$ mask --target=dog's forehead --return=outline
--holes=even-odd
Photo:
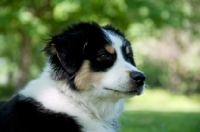
[[[119,52],[121,51],[122,47],[125,47],[126,51],[126,54],[129,54],[130,50],[129,47],[130,49],[130,45],[126,43],[126,41],[124,37],[119,35],[120,34],[117,34],[111,31],[103,30],[105,35],[106,35],[107,38],[106,38],[109,43],[109,44],[106,45],[105,48],[109,53],[113,54],[113,53],[118,51]]]

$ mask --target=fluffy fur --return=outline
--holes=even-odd
[[[142,72],[137,69],[134,61],[132,49],[130,43],[120,31],[112,26],[108,25],[101,27],[96,22],[85,23],[87,22],[81,22],[68,27],[59,34],[51,37],[44,49],[49,59],[40,77],[28,83],[27,86],[9,101],[0,103],[0,132],[24,132],[47,131],[51,132],[55,131],[64,132],[70,131],[77,132],[117,132],[117,120],[118,116],[123,109],[123,98],[139,95],[143,92],[145,76]]]

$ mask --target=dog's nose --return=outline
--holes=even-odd
[[[137,71],[138,72],[132,72],[134,71],[130,72],[130,77],[134,80],[137,85],[138,86],[139,86],[143,85],[146,78],[145,74],[141,72]]]

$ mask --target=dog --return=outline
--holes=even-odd
[[[36,79],[31,81],[11,99],[0,103],[0,132],[84,132],[116,132],[118,128],[117,118],[123,109],[123,99],[142,94],[145,86],[144,82],[146,77],[144,73],[137,69],[133,57],[133,53],[130,42],[126,39],[124,34],[118,29],[111,25],[101,26],[95,22],[79,22],[69,26],[60,33],[56,35],[51,36],[43,50],[46,54],[48,59],[44,69],[40,76]]]

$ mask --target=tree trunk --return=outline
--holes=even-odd
[[[14,76],[14,81],[17,88],[17,89],[21,89],[26,83],[29,77],[29,70],[31,63],[31,40],[29,36],[22,30],[19,30],[21,37],[21,43],[19,47],[19,53],[18,64],[18,68]]]

